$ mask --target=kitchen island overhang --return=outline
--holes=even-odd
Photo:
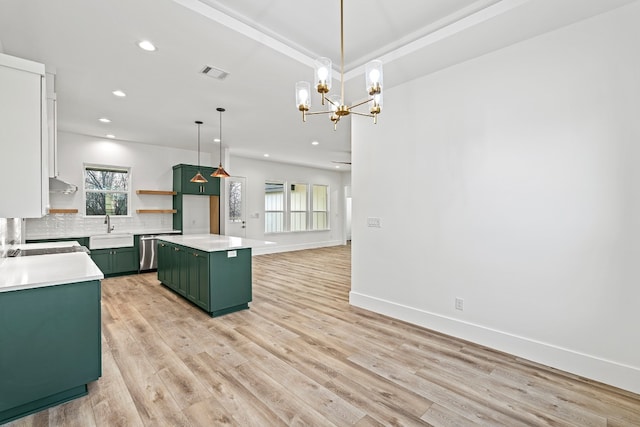
[[[196,235],[162,236],[158,244],[158,278],[161,283],[207,312],[211,317],[215,317],[249,308],[249,304],[252,300],[252,267],[251,262],[252,248],[272,245],[275,243],[232,236],[226,236],[211,234],[194,234]]]

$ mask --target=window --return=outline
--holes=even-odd
[[[102,216],[106,215],[121,216],[125,216],[129,214],[129,168],[110,167],[106,166],[85,165],[84,178],[85,215],[90,216]]]
[[[290,208],[290,231],[303,231],[307,230],[307,190],[308,186],[305,184],[292,184],[290,190],[289,206]]]
[[[229,181],[229,221],[234,222],[243,222],[242,207],[242,183],[238,181]]]
[[[265,186],[265,233],[296,232],[314,230],[329,230],[329,189],[327,185],[297,183],[291,184],[283,182],[266,181]]]
[[[324,230],[329,229],[328,204],[328,186],[324,185],[312,185],[312,207],[313,211],[311,229],[314,230]]]
[[[284,184],[276,182],[265,182],[265,233],[284,232]]]

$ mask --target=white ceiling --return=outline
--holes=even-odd
[[[217,106],[225,107],[223,140],[233,154],[261,159],[268,152],[271,160],[334,169],[333,161],[350,160],[350,121],[368,119],[357,117],[342,119],[336,132],[326,116],[313,116],[304,125],[294,103],[294,82],[312,79],[312,62],[318,56],[328,56],[334,61],[334,78],[339,78],[339,0],[0,0],[0,52],[42,62],[56,71],[60,130],[100,137],[112,132],[119,140],[196,149],[196,120],[203,120],[202,141],[206,151],[217,153],[218,149],[212,142],[219,132]],[[377,56],[385,63],[385,85],[387,89],[401,83],[634,1],[628,0],[352,0],[345,0],[345,78],[348,102],[356,102],[364,96],[362,65]],[[221,82],[198,73],[207,64],[231,73]],[[159,49],[155,52],[144,52],[135,45],[141,39],[151,40]],[[110,92],[122,88],[128,96],[116,99]],[[112,124],[98,123],[99,117],[110,117]],[[385,103],[384,108],[402,108]],[[321,145],[311,146],[316,139]]]

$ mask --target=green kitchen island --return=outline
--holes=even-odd
[[[194,234],[196,235],[162,236],[158,243],[158,278],[160,282],[205,311],[212,317],[218,316],[249,308],[248,304],[252,299],[252,266],[251,262],[252,248],[268,246],[274,243],[231,236],[224,236],[212,234]]]

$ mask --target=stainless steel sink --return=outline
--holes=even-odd
[[[89,237],[89,249],[102,249],[126,247],[130,247],[134,246],[134,241],[132,233],[108,233],[106,234],[102,234],[94,235]]]

